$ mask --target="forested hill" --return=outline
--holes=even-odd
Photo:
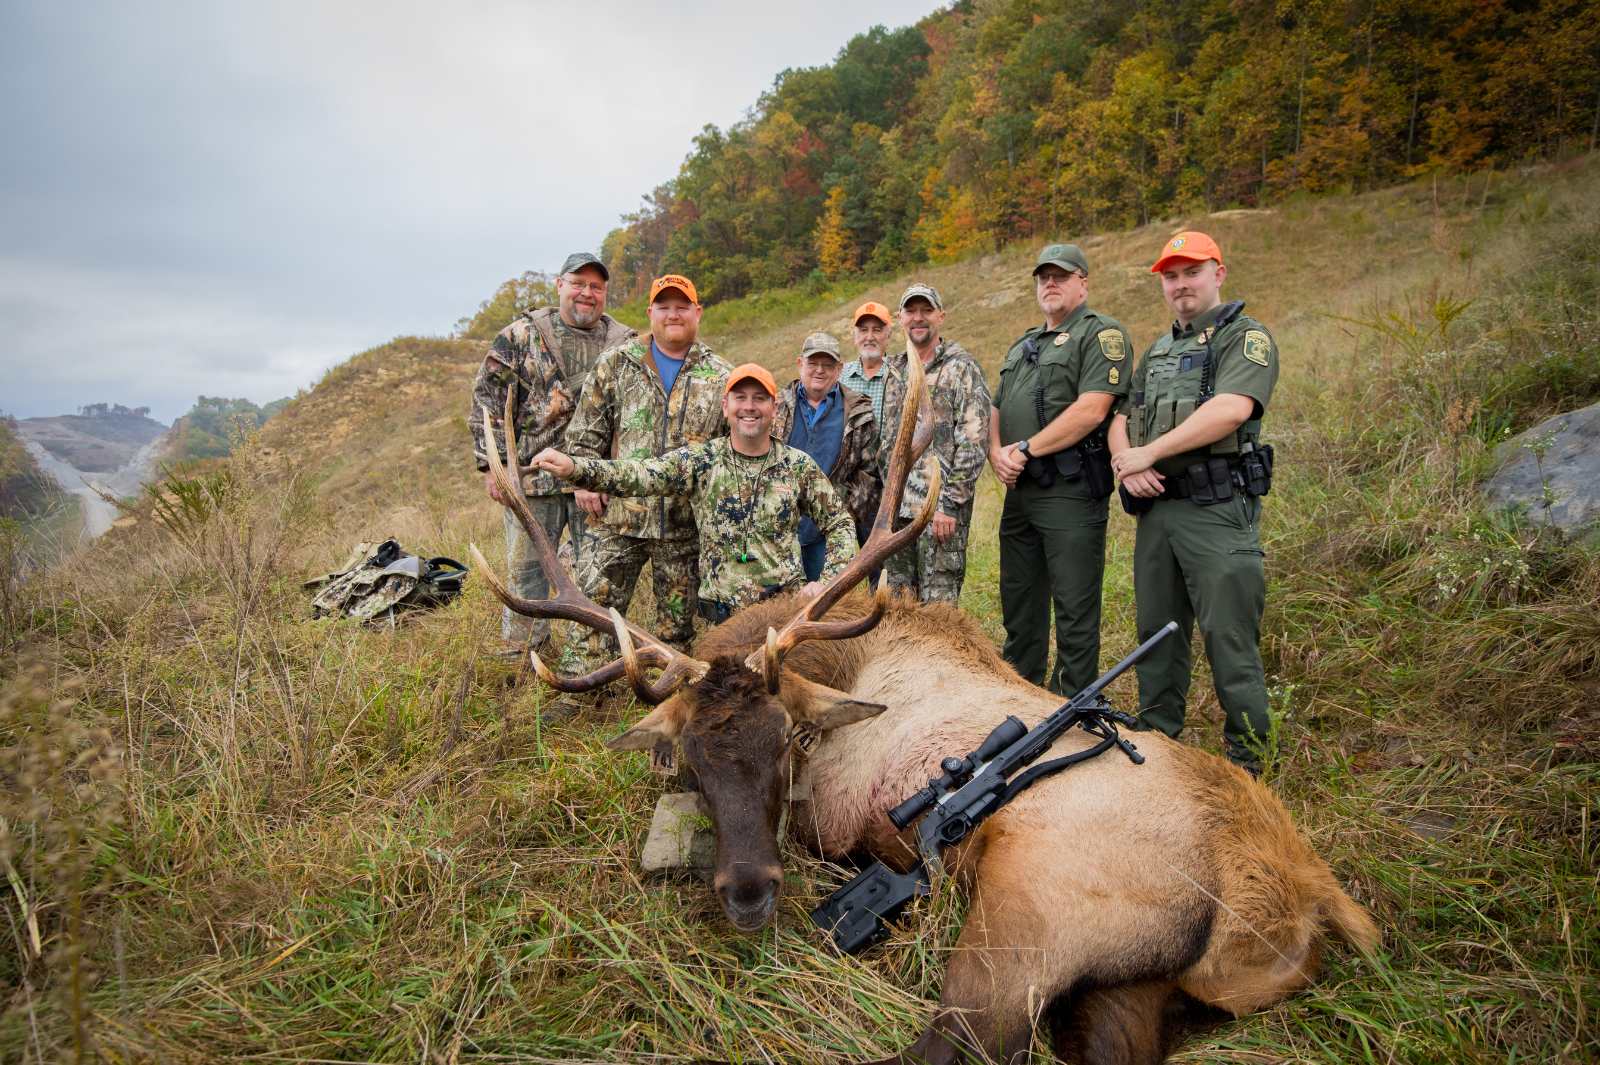
[[[972,0],[934,12],[912,28],[871,30],[850,40],[830,66],[784,70],[743,121],[724,131],[709,125],[697,136],[675,179],[655,189],[605,240],[603,254],[616,275],[621,303],[665,268],[688,273],[709,301],[728,299],[809,277],[877,273],[924,260],[951,260],[1024,238],[1116,229],[1172,214],[1257,205],[1301,192],[1365,189],[1407,178],[1562,157],[1595,148],[1600,122],[1600,20],[1584,0],[1359,0],[1299,2],[1288,0]]]

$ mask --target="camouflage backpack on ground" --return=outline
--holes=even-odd
[[[424,558],[406,553],[394,539],[375,544],[366,542],[358,543],[341,569],[305,582],[304,587],[315,592],[312,604],[314,617],[347,616],[371,622],[387,615],[391,621],[402,611],[445,604],[459,594],[469,571],[460,562],[444,557]]]

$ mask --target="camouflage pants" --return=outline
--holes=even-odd
[[[534,516],[554,544],[559,544],[561,561],[571,568],[588,553],[592,534],[588,532],[584,514],[576,505],[571,494],[526,497],[526,501]],[[510,590],[522,598],[543,599],[549,595],[549,586],[532,541],[523,530],[510,508],[504,508],[503,518],[507,545]],[[503,608],[502,617],[502,636],[509,641],[541,643],[549,636],[550,624],[547,619],[530,619]],[[569,530],[570,542],[561,545],[562,528]]]
[[[576,578],[582,591],[601,607],[613,607],[626,615],[640,574],[647,561],[651,564],[655,617],[647,629],[662,641],[685,650],[693,637],[698,585],[698,539],[693,537],[668,540],[623,536],[598,523],[591,527],[584,554],[577,567]],[[619,654],[615,638],[572,623],[558,622],[556,631],[563,644],[562,670],[569,673],[587,672],[605,665]]]
[[[884,567],[891,588],[909,590],[922,601],[958,603],[965,573],[967,540],[972,516],[972,503],[970,502],[953,515],[957,524],[956,532],[942,544],[935,542],[931,523],[915,541],[888,559]],[[909,524],[909,519],[901,519],[896,525]]]

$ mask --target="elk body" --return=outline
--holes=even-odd
[[[1108,754],[1042,780],[1018,795],[945,861],[971,894],[970,909],[945,979],[939,1009],[921,1039],[892,1061],[942,1063],[978,1055],[1017,1062],[1027,1057],[1036,1027],[1047,1026],[1059,1055],[1088,1064],[1160,1062],[1167,1054],[1177,1007],[1191,1000],[1238,1017],[1278,1001],[1312,980],[1328,933],[1369,950],[1378,930],[1298,833],[1280,802],[1253,778],[1214,756],[1148,732],[1138,737],[1144,766]],[[1032,725],[1060,705],[1058,697],[1019,678],[972,621],[954,607],[848,593],[872,566],[917,534],[932,514],[929,507],[905,530],[890,530],[909,465],[926,445],[928,410],[918,359],[909,359],[910,389],[923,397],[917,427],[901,424],[874,534],[853,564],[816,599],[780,598],[749,607],[701,638],[692,656],[674,651],[579,596],[529,515],[524,521],[560,594],[548,602],[521,601],[489,579],[513,610],[579,620],[617,632],[621,659],[583,678],[558,678],[536,660],[541,678],[570,691],[626,676],[656,709],[611,744],[618,749],[661,751],[675,744],[700,779],[717,833],[715,887],[728,920],[743,931],[763,927],[774,915],[782,874],[777,832],[790,774],[809,785],[809,801],[796,804],[790,827],[799,840],[830,859],[865,852],[894,864],[910,858],[910,840],[894,829],[885,812],[934,776],[940,758],[970,752],[1009,713]],[[1089,738],[1074,731],[1057,741],[1052,757],[1089,746]]]

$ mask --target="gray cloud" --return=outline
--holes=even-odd
[[[876,23],[902,25],[926,13],[928,0],[825,1],[783,8],[717,2],[679,11],[648,4],[385,3],[233,5],[12,4],[0,12],[0,240],[0,371],[7,383],[0,409],[24,415],[57,413],[96,399],[149,405],[164,419],[180,414],[200,392],[267,400],[310,384],[327,365],[398,334],[445,332],[503,279],[529,268],[552,268],[573,248],[591,248],[650,189],[671,176],[700,126],[735,122],[781,68],[826,63],[850,36]]]

